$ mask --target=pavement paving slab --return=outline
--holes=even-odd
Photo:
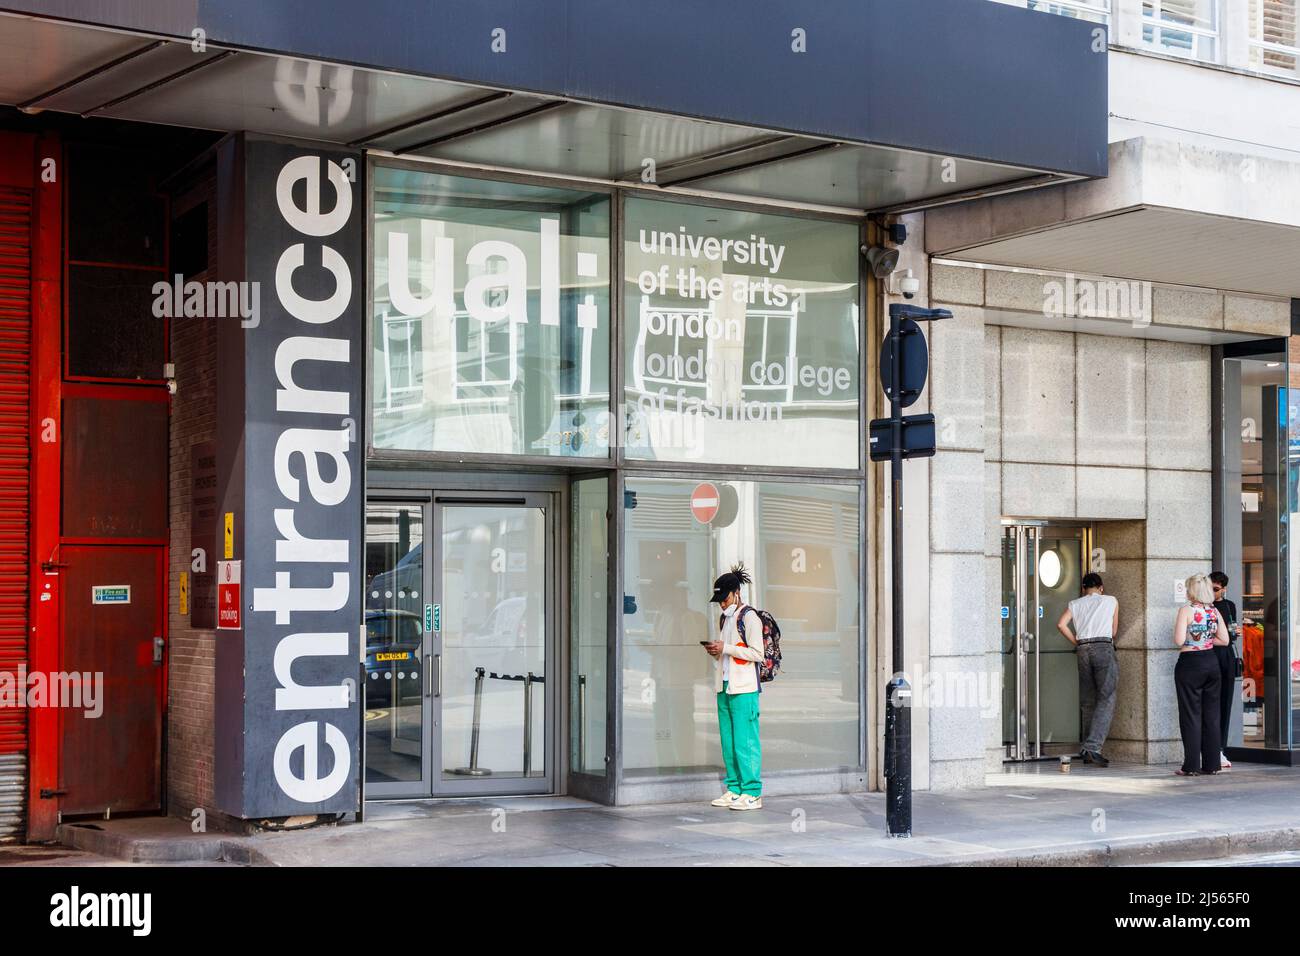
[[[740,813],[699,803],[607,807],[568,797],[529,797],[371,804],[364,822],[249,835],[192,832],[189,819],[143,818],[65,824],[59,832],[66,848],[27,848],[22,860],[0,848],[0,865],[92,865],[101,859],[153,864],[241,864],[283,866],[834,866],[1107,865],[1231,859],[1243,853],[1279,866],[1300,859],[1300,769],[1239,763],[1230,774],[1187,780],[1173,776],[1173,767],[1111,765],[1105,769],[1080,766],[1067,775],[1047,765],[989,774],[984,787],[952,792],[914,794],[914,836],[895,840],[885,835],[883,793],[766,796],[762,811]]]

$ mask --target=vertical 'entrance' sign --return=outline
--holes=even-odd
[[[219,459],[224,481],[222,508],[236,513],[236,547],[243,562],[243,640],[227,646],[218,638],[217,791],[221,808],[244,818],[356,810],[358,798],[358,726],[356,689],[360,615],[363,466],[356,422],[361,421],[363,365],[361,349],[365,207],[359,154],[328,147],[314,148],[246,137],[242,141],[242,177],[233,172],[231,192],[242,192],[244,281],[260,285],[261,313],[253,323],[228,320],[219,335]],[[241,405],[236,416],[240,434],[229,424],[231,411]]]

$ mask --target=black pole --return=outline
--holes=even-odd
[[[911,799],[911,756],[910,717],[911,689],[903,675],[904,660],[903,484],[902,355],[903,347],[900,317],[890,308],[891,387],[890,391],[891,477],[892,512],[891,523],[892,597],[892,677],[886,687],[886,733],[885,772],[887,780],[886,805],[887,833],[894,837],[910,837],[912,828]]]

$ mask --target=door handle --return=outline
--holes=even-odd
[[[153,638],[153,664],[161,664],[163,660],[165,641],[160,635]]]
[[[441,666],[440,655],[425,655],[425,696],[441,697]]]

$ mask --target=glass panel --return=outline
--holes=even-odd
[[[572,492],[572,592],[570,609],[572,634],[571,667],[571,756],[573,772],[605,776],[607,676],[607,603],[609,556],[608,529],[608,478],[598,477],[574,482]]]
[[[1009,756],[1015,755],[1017,743],[1017,730],[1020,708],[1017,678],[1018,605],[1017,601],[1018,583],[1016,577],[1016,528],[1004,528],[1002,540],[1002,562],[1001,605],[1003,670],[1003,742]]]
[[[699,644],[717,632],[717,605],[707,604],[715,576],[742,559],[756,582],[743,592],[746,600],[771,612],[781,626],[784,661],[773,692],[762,696],[763,771],[843,768],[859,764],[859,490],[857,485],[712,481],[718,497],[717,513],[708,525],[696,520],[690,504],[699,483],[691,480],[637,478],[628,480],[625,589],[628,594],[623,672],[623,761],[627,776],[713,771],[720,769],[713,662]]]
[[[68,270],[68,374],[75,376],[140,380],[159,380],[163,377],[166,349],[166,325],[163,319],[154,316],[153,285],[162,278],[159,272],[95,266],[69,265]]]
[[[1297,32],[1297,17],[1300,7],[1296,0],[1255,0],[1251,3],[1249,65],[1252,69],[1295,76],[1300,69],[1300,37]]]
[[[441,643],[442,772],[445,780],[473,776],[514,777],[545,776],[546,579],[545,512],[539,508],[503,506],[446,506],[441,509],[442,630]]]
[[[1037,636],[1041,629],[1041,605],[1037,602],[1036,583],[1039,548],[1034,529],[1030,528],[1022,535],[1023,565],[1021,570],[1024,613],[1022,640],[1025,652],[1019,661],[1022,672],[1021,685],[1024,689],[1021,700],[1021,720],[1025,730],[1025,750],[1021,757],[1035,757],[1041,755],[1039,731],[1038,663],[1037,654],[1039,646]],[[1024,635],[1029,635],[1029,641],[1023,641]]]
[[[1285,473],[1278,479],[1278,490],[1285,493],[1282,519],[1285,523],[1281,535],[1284,547],[1289,544],[1289,527],[1300,520],[1300,336],[1288,339],[1286,405]],[[1300,636],[1295,632],[1300,623],[1300,560],[1288,560],[1286,564],[1287,630],[1281,659],[1286,662],[1285,672],[1288,676],[1290,694],[1289,703],[1291,732],[1288,745],[1294,746],[1297,739],[1296,727],[1300,720],[1296,699],[1300,694]]]
[[[417,781],[422,780],[423,640],[421,612],[424,601],[423,520],[420,504],[372,503],[367,505],[366,559],[366,680],[365,685],[366,783]]]
[[[1027,9],[1091,21],[1104,24],[1109,22],[1110,0],[1024,0],[1023,4]]]
[[[1287,700],[1291,672],[1286,594],[1295,595],[1295,586],[1288,588],[1287,535],[1288,516],[1296,509],[1288,490],[1287,402],[1285,353],[1223,360],[1224,433],[1231,439],[1225,445],[1222,465],[1225,521],[1222,531],[1229,598],[1237,604],[1242,626],[1240,644],[1243,673],[1240,704],[1234,697],[1228,745],[1283,747],[1290,746],[1290,724]],[[1231,506],[1239,501],[1239,517],[1234,519]]]
[[[1146,0],[1142,3],[1143,33],[1143,44],[1164,53],[1211,62],[1216,60],[1217,20],[1217,0]]]
[[[85,144],[70,146],[68,186],[69,208],[68,256],[72,260],[163,268],[165,264],[165,201],[154,189],[150,181],[151,157],[143,154]],[[164,276],[150,272],[147,276],[150,283]]]
[[[853,225],[646,199],[626,199],[624,310],[628,456],[646,459],[851,468],[859,467],[859,390],[858,229]]]
[[[1085,573],[1081,535],[1077,533],[1062,534],[1045,527],[1041,533],[1037,571],[1041,616],[1038,621],[1039,652],[1037,688],[1042,732],[1043,753],[1067,752],[1057,744],[1077,745],[1080,739],[1079,681],[1075,645],[1064,638],[1055,626],[1070,601],[1080,596],[1082,578]]]
[[[604,194],[447,176],[420,171],[379,167],[374,172],[375,249],[373,347],[374,442],[377,447],[427,451],[606,457],[609,445],[609,197]]]

